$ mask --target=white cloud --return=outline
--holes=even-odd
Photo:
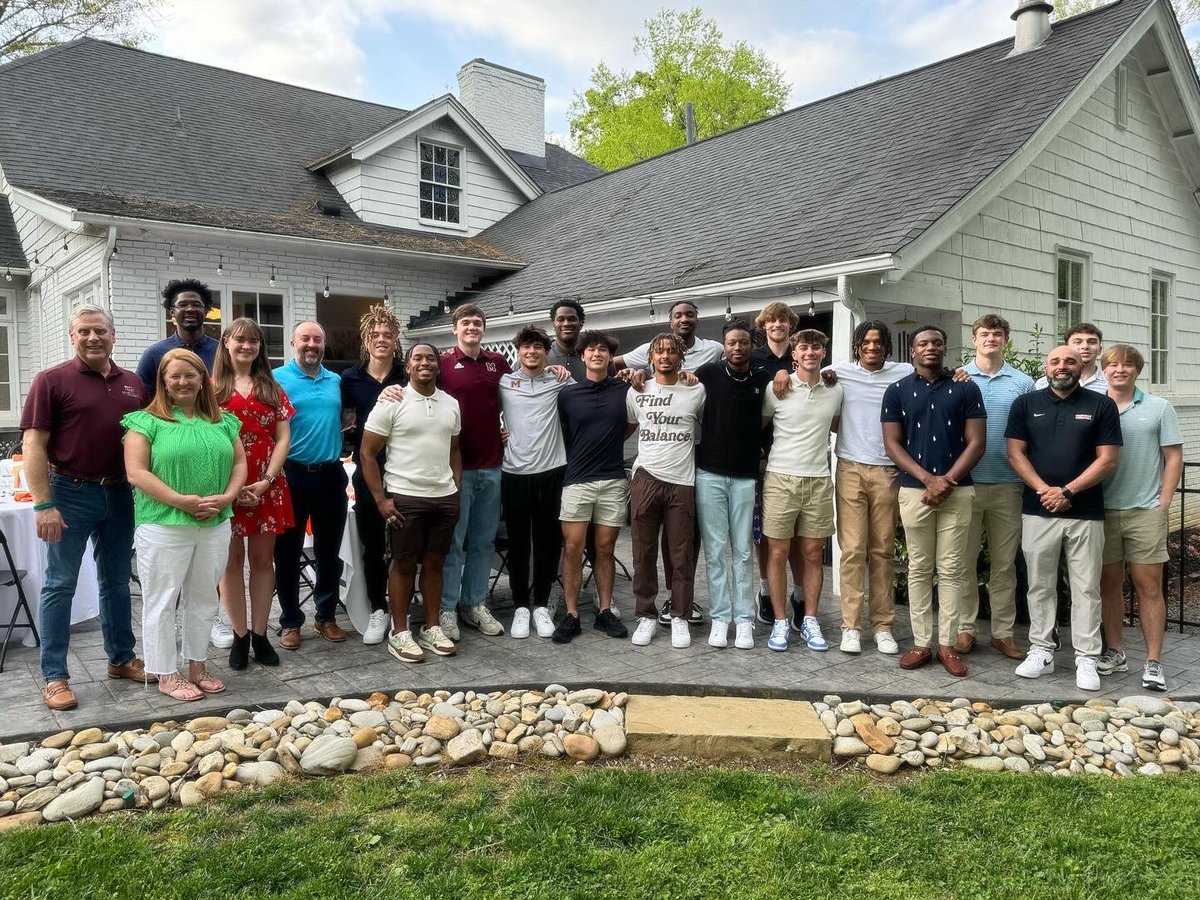
[[[1009,17],[1012,5],[991,0],[943,0],[916,2],[887,3],[889,23],[894,32],[897,45],[924,61],[945,58],[989,43],[1014,34],[1014,27]]]
[[[822,31],[774,32],[755,45],[781,67],[791,88],[788,106],[794,106],[814,100],[863,82],[867,77],[860,36],[850,31],[827,29]]]

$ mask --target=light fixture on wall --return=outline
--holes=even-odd
[[[117,246],[115,241],[110,254],[110,258],[117,258],[119,255]]]
[[[219,258],[218,265],[216,269],[216,275],[223,275],[223,254],[219,254]]]
[[[176,260],[175,255],[173,249],[173,242],[169,246],[169,250],[167,259],[170,264],[174,264]]]
[[[326,274],[324,289],[322,294],[323,298],[328,299],[330,296],[329,280],[329,276]]]
[[[276,287],[276,271],[273,263],[271,266],[271,271],[269,281],[269,287]]]
[[[900,326],[909,326],[917,324],[915,320],[909,317],[909,314],[907,306],[903,307],[902,317],[894,321],[893,324]]]

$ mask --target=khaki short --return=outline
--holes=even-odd
[[[621,478],[566,485],[562,488],[560,522],[587,522],[610,527],[622,527],[628,523],[629,485],[627,479]]]
[[[765,476],[762,495],[763,501],[762,532],[766,537],[782,540],[797,537],[823,539],[834,535],[834,511],[832,481],[829,477],[802,477],[767,471]]]
[[[1168,520],[1166,511],[1156,508],[1146,509],[1105,510],[1103,563],[1160,564],[1169,560],[1167,545]]]

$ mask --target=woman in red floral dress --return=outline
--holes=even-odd
[[[241,436],[247,463],[247,480],[235,505],[228,562],[220,586],[220,594],[235,635],[228,665],[236,671],[247,667],[251,645],[257,661],[267,666],[279,665],[279,657],[266,635],[274,587],[273,555],[276,536],[292,527],[294,518],[287,480],[280,475],[290,446],[290,421],[295,412],[285,393],[272,376],[262,329],[250,318],[237,318],[224,332],[214,366],[213,379],[220,408],[237,416],[242,423]],[[251,626],[247,632],[244,568],[249,545]]]

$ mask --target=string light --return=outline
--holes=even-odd
[[[514,301],[510,295],[508,309],[508,316],[512,316],[515,315]]]
[[[390,299],[388,289],[388,285],[385,283],[383,287],[384,288],[383,295],[383,302],[386,306],[390,304]]]
[[[328,299],[330,296],[329,281],[329,277],[327,273],[325,276],[325,284],[323,292],[323,298]]]
[[[223,275],[223,254],[219,254],[219,258],[218,265],[216,269],[216,275]]]
[[[6,266],[5,279],[7,281],[13,281],[12,277],[11,268]]]
[[[269,282],[269,287],[276,287],[276,270],[274,264],[272,264]]]
[[[725,314],[725,321],[728,322],[732,320],[731,298],[727,294],[727,304]]]
[[[811,317],[815,317],[816,313],[815,300],[810,294],[810,301],[808,307],[807,314]]]
[[[169,250],[167,259],[170,264],[174,264],[176,260],[175,259],[175,255],[173,251],[173,243],[169,245]]]
[[[656,319],[656,315],[652,295],[649,299],[649,320],[653,323]]]
[[[68,239],[65,235],[62,248],[64,252],[69,251]]]
[[[33,262],[34,266],[39,266],[40,262],[37,249],[34,249]]]
[[[117,246],[115,241],[111,251],[110,258],[117,258],[119,255]]]

